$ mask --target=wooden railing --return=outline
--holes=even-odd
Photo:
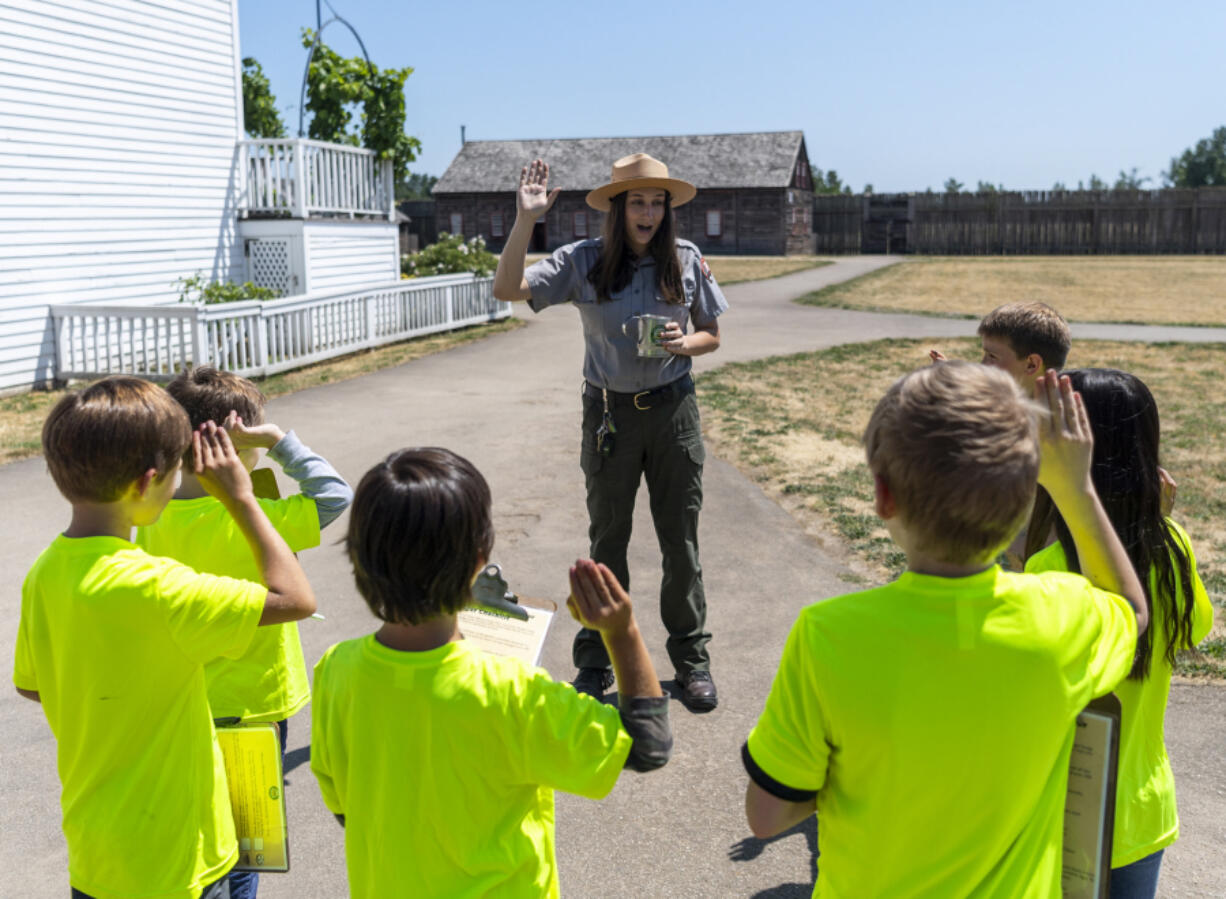
[[[395,208],[392,160],[379,158],[373,150],[306,139],[259,139],[239,141],[242,168],[245,176],[241,211],[251,214],[286,214],[299,219],[313,215],[340,215],[395,219]]]
[[[130,374],[155,380],[169,379],[189,365],[208,364],[248,377],[269,375],[378,345],[509,317],[511,305],[492,298],[492,278],[475,278],[470,275],[447,275],[403,281],[360,291],[301,296],[269,301],[249,301],[210,305],[119,306],[61,305],[50,306],[56,340],[56,376],[59,380],[96,378],[111,374]]]

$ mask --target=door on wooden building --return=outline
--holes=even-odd
[[[543,216],[535,222],[530,243],[530,251],[540,253],[547,252],[547,227],[546,220],[547,216]]]

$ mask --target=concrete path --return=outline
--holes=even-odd
[[[563,894],[577,897],[808,896],[813,885],[814,824],[767,843],[750,838],[743,821],[740,746],[761,709],[788,629],[802,605],[852,588],[839,579],[845,572],[817,548],[795,521],[733,467],[709,456],[700,536],[711,608],[712,652],[722,705],[713,713],[698,717],[673,704],[676,752],[670,766],[649,776],[624,775],[609,799],[599,803],[558,795],[558,852]],[[578,316],[568,307],[535,316],[523,308],[527,328],[354,380],[286,396],[270,404],[269,418],[297,431],[353,481],[388,451],[404,445],[445,445],[471,458],[492,483],[497,538],[494,554],[520,594],[563,600],[567,565],[586,551],[586,521],[578,463],[581,344]],[[974,334],[974,321],[799,308],[789,299],[895,260],[865,257],[773,280],[730,287],[722,351],[700,360],[699,371],[716,364],[888,336],[951,337]],[[67,891],[53,741],[38,706],[0,690],[1,867],[7,896],[63,896]],[[1221,848],[1226,841],[1226,690],[1178,686],[1172,694],[1168,740],[1180,787],[1185,836],[1168,854],[1163,875],[1164,896],[1214,896],[1226,890]],[[293,871],[264,878],[260,894],[268,899],[329,899],[346,895],[342,833],[321,803],[308,763],[310,708],[291,720],[287,779]],[[67,512],[38,458],[0,468],[0,500],[8,515],[0,566],[10,587],[0,598],[0,652],[11,658],[19,606],[19,584],[34,557],[64,525]],[[304,622],[301,629],[309,665],[332,643],[374,629],[335,541],[346,527],[344,518],[325,533],[323,547],[301,554],[328,620]],[[660,678],[672,678],[653,598],[660,562],[643,497],[631,550],[632,591]],[[569,678],[572,623],[559,617],[551,630],[542,661],[557,679]],[[1202,329],[1188,329],[1202,339],[1225,339]]]

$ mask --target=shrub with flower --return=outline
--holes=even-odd
[[[478,276],[487,276],[493,273],[497,264],[497,257],[486,249],[484,238],[479,235],[467,241],[460,235],[453,235],[446,232],[440,232],[438,241],[413,254],[403,255],[401,259],[402,277],[415,277],[456,273],[471,272]]]

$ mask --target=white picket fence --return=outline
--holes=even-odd
[[[286,214],[303,219],[320,214],[376,217],[395,220],[395,207],[392,159],[379,159],[375,152],[368,149],[307,139],[253,139],[240,141],[246,185],[240,206],[244,212],[262,214]]]
[[[277,300],[203,305],[123,306],[51,305],[56,343],[57,379],[92,379],[111,374],[129,374],[154,380],[169,379],[189,365],[208,364],[248,377],[269,375],[378,345],[510,317],[510,304],[493,299],[491,278],[475,278],[470,275],[445,275],[397,282],[383,287],[322,295],[304,295]]]

